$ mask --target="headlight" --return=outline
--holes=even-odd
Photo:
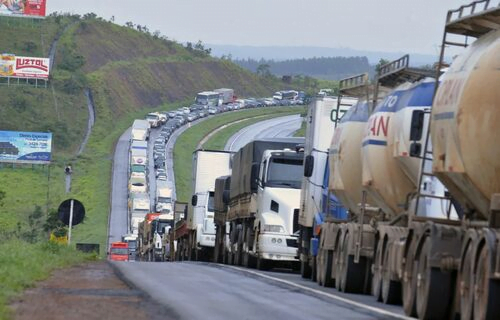
[[[265,232],[272,233],[283,233],[285,232],[283,227],[279,225],[264,225],[262,232],[267,233]]]

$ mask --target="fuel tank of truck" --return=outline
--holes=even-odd
[[[456,58],[443,78],[436,95],[432,111],[431,134],[433,146],[433,171],[465,209],[477,212],[480,218],[488,218],[490,202],[492,194],[500,192],[500,148],[497,144],[500,140],[500,31],[494,31],[477,40],[467,48],[465,52]]]
[[[359,214],[362,192],[363,188],[362,183],[361,145],[366,125],[369,118],[369,104],[366,100],[358,102],[348,110],[342,118],[334,133],[329,151],[329,167],[330,171],[329,180],[329,189],[349,211],[355,214]],[[368,204],[374,203],[371,199],[367,199]]]
[[[364,130],[361,155],[362,159],[362,182],[364,187],[375,201],[374,205],[382,209],[384,213],[390,217],[402,213],[405,209],[410,196],[417,190],[418,179],[421,163],[421,159],[417,157],[410,157],[410,131],[412,114],[414,110],[430,110],[434,91],[435,80],[431,78],[426,78],[414,83],[404,83],[388,94],[377,106],[369,118]],[[424,136],[418,142],[424,145]]]

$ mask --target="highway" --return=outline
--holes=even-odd
[[[169,262],[165,263],[143,262],[111,262],[130,285],[144,292],[149,296],[166,307],[175,319],[333,319],[408,319],[400,306],[388,306],[376,302],[372,296],[356,295],[340,293],[336,289],[321,287],[308,279],[302,279],[299,274],[286,270],[261,271],[217,264],[197,262]],[[121,235],[127,233],[127,195],[129,130],[120,137],[116,147],[114,159],[109,241],[120,240]],[[288,137],[301,127],[301,119],[298,115],[283,117],[262,121],[240,130],[228,140],[225,149],[234,151],[253,139],[273,137]],[[172,152],[175,140],[188,126],[183,126],[174,133],[166,146],[167,154],[168,180],[174,184]],[[154,169],[150,167],[150,193],[154,195]],[[154,140],[160,130],[153,129],[150,142]]]

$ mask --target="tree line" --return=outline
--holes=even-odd
[[[337,80],[354,75],[368,72],[373,74],[374,66],[369,64],[367,57],[317,57],[313,58],[292,59],[281,61],[270,60],[262,59],[258,60],[249,58],[247,59],[232,59],[233,62],[253,72],[262,72],[263,66],[271,73],[278,76],[287,75],[302,75],[318,77],[322,79]]]

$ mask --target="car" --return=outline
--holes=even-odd
[[[186,119],[188,122],[192,122],[192,121],[196,120],[196,116],[192,113],[190,113],[186,118]]]
[[[211,106],[208,110],[208,113],[211,115],[215,115],[217,113],[217,109],[212,107]]]
[[[159,157],[154,160],[154,168],[156,169],[161,168],[165,168],[165,157]]]
[[[167,142],[170,137],[170,133],[166,132],[161,132],[160,135],[161,138],[163,139],[164,143]]]
[[[163,139],[159,138],[156,138],[154,142],[154,146],[155,145],[159,144],[164,145],[164,143]]]
[[[174,111],[169,111],[168,114],[168,116],[170,119],[175,117],[176,116],[176,112]]]
[[[165,181],[167,180],[167,176],[164,172],[164,174],[161,174],[157,176],[157,180]]]
[[[167,174],[166,169],[162,168],[158,168],[157,170],[156,168],[156,177],[157,179],[159,175],[165,174],[165,175]]]

